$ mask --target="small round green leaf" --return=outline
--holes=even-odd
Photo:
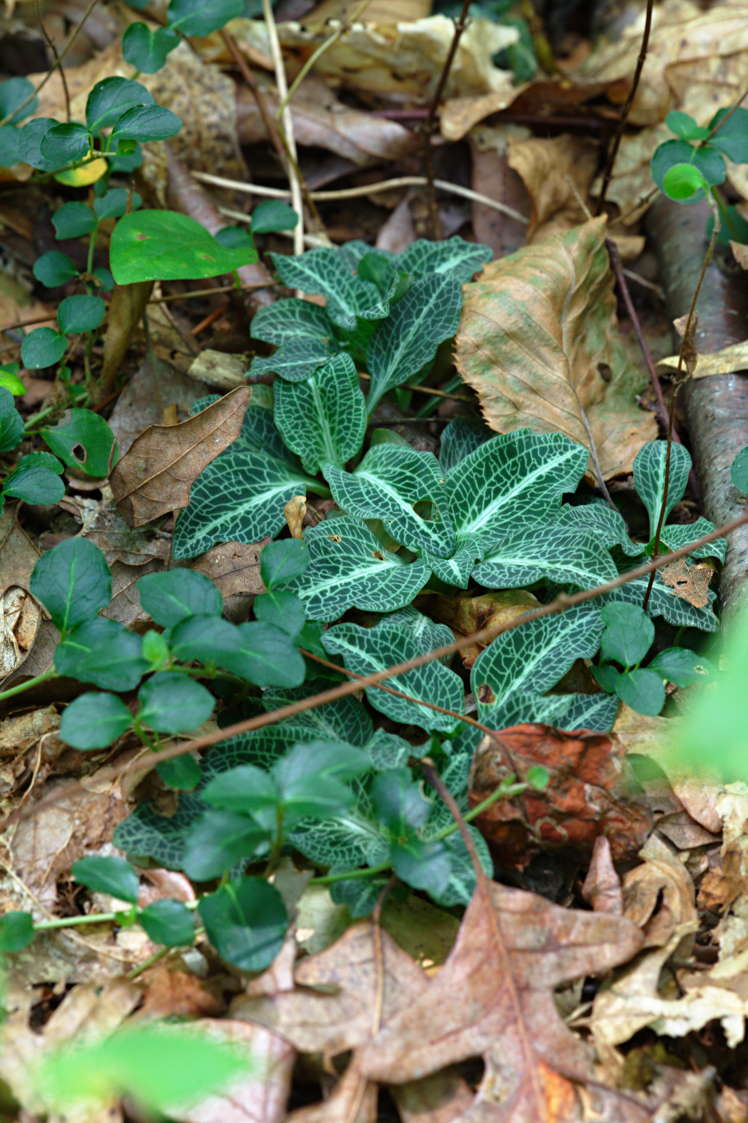
[[[169,947],[191,945],[194,940],[195,928],[194,913],[181,902],[173,899],[158,900],[138,913],[138,920],[151,940]]]
[[[625,667],[635,666],[644,658],[654,639],[654,626],[648,615],[637,605],[621,602],[616,602],[604,606],[600,612],[606,626],[601,639],[601,656],[605,661],[618,663]]]
[[[189,829],[185,842],[181,866],[189,877],[196,881],[205,881],[220,876],[240,862],[248,860],[267,851],[269,832],[247,815],[221,810],[207,812]]]
[[[677,110],[669,112],[666,116],[665,122],[669,129],[680,139],[688,141],[694,141],[703,139],[708,135],[709,130],[699,125],[689,114]]]
[[[303,574],[310,564],[309,549],[302,539],[290,538],[269,543],[263,550],[260,556],[260,568],[261,576],[266,588],[270,590],[280,587]]]
[[[152,668],[156,668],[162,664],[168,658],[169,652],[169,647],[163,635],[153,629],[149,629],[144,635],[142,641],[142,657],[148,661]]]
[[[182,120],[169,110],[156,104],[147,106],[137,106],[130,109],[117,120],[111,135],[112,142],[119,142],[126,139],[142,142],[165,140],[177,134],[182,127]]]
[[[80,884],[94,891],[106,893],[120,900],[135,904],[139,891],[139,877],[137,871],[123,858],[112,856],[93,856],[80,859],[73,864],[71,871],[73,878]]]
[[[280,949],[288,926],[288,917],[285,905],[277,889],[262,879],[248,877],[233,881],[200,901],[198,910],[209,938],[220,955],[228,962],[246,971],[260,971],[270,965]]]
[[[63,632],[93,618],[111,600],[111,575],[103,554],[92,542],[81,538],[69,538],[42,555],[35,565],[31,578],[30,587],[32,593],[47,609],[56,627]]]
[[[201,224],[183,214],[166,210],[142,210],[124,216],[114,228],[110,245],[110,267],[118,285],[150,280],[177,280],[207,278],[232,271],[257,260],[257,253],[251,248],[224,249]]]
[[[74,121],[55,125],[47,131],[40,145],[41,154],[50,164],[60,168],[79,162],[86,158],[91,147],[91,137],[87,127]]]
[[[136,720],[160,732],[174,733],[196,728],[208,719],[215,706],[215,700],[206,688],[186,675],[178,672],[160,672],[153,675],[141,688],[138,695],[139,709]]]
[[[4,494],[33,505],[47,505],[57,503],[65,494],[65,484],[60,478],[64,466],[54,457],[47,453],[40,452],[29,454],[21,458],[16,466],[6,479],[3,489]]]
[[[104,195],[94,199],[93,207],[97,220],[108,218],[119,218],[125,213],[128,203],[128,191],[123,188],[113,188],[106,191]]]
[[[655,716],[660,713],[665,701],[665,693],[663,681],[660,676],[650,669],[638,669],[622,673],[619,677],[616,684],[616,693],[620,699],[637,712],[651,716]]]
[[[179,29],[182,34],[187,36],[204,37],[223,27],[232,19],[245,15],[245,0],[212,0],[208,6],[202,0],[170,0],[167,12],[167,18],[170,27]]]
[[[25,367],[30,370],[46,368],[57,364],[64,356],[68,343],[66,336],[48,327],[41,327],[33,331],[24,338],[21,347],[21,359]]]
[[[21,155],[20,132],[14,125],[10,124],[0,125],[0,167],[10,167],[21,160]]]
[[[261,202],[254,207],[251,217],[251,229],[253,234],[261,234],[294,229],[298,224],[299,218],[295,210],[288,204],[280,200],[267,200]]]
[[[272,625],[293,638],[297,637],[303,629],[305,622],[305,610],[303,602],[293,593],[280,590],[254,596],[253,608],[256,619]]]
[[[34,926],[32,914],[18,910],[12,910],[0,917],[0,953],[11,953],[21,951],[31,943],[34,937]]]
[[[159,763],[156,770],[160,778],[167,786],[177,790],[190,791],[194,790],[202,779],[202,770],[197,760],[192,755],[183,755],[176,758]]]
[[[57,239],[75,238],[84,236],[92,231],[96,224],[96,216],[90,207],[83,202],[71,201],[60,207],[52,217],[52,221]]]
[[[26,387],[19,375],[20,365],[18,362],[6,363],[0,366],[0,387],[5,389],[15,396],[23,396],[26,392]]]
[[[748,495],[748,445],[736,455],[731,467],[731,476],[732,482],[737,489],[741,492]]]
[[[663,177],[662,190],[668,198],[678,202],[692,201],[697,197],[702,197],[708,186],[702,173],[694,165],[682,163],[674,165],[667,170]]]
[[[185,568],[178,567],[165,572],[146,575],[138,580],[137,587],[142,607],[156,623],[163,627],[172,627],[188,617],[196,615],[211,615],[220,617],[223,610],[223,598],[216,586],[208,577],[198,571]]]
[[[154,74],[164,66],[167,56],[180,42],[179,36],[167,28],[152,29],[142,22],[137,22],[129,25],[122,38],[122,52],[124,59],[143,74]]]
[[[0,453],[10,451],[18,446],[23,438],[24,430],[24,422],[22,417],[15,407],[12,393],[7,389],[0,387]]]
[[[41,436],[50,449],[68,466],[77,469],[94,478],[102,478],[108,475],[116,460],[116,445],[114,435],[107,422],[93,411],[75,408],[69,411],[68,419],[52,429],[41,430]]]
[[[153,104],[153,97],[143,85],[135,81],[116,76],[106,78],[94,85],[89,94],[86,105],[86,122],[91,132],[97,134],[104,128],[114,125],[121,116],[132,107]]]
[[[254,244],[248,230],[239,226],[227,226],[215,232],[214,238],[222,247],[234,249],[249,248],[254,249]]]
[[[91,683],[105,690],[125,691],[134,689],[149,666],[142,658],[140,637],[129,631],[119,622],[105,618],[96,618],[82,623],[66,636],[55,650],[54,665],[59,674],[75,678],[82,682]]]
[[[671,682],[680,687],[686,687],[696,682],[705,680],[713,673],[714,668],[710,660],[688,649],[673,647],[660,652],[649,664],[648,669],[655,672],[664,679]]]
[[[80,333],[96,330],[103,322],[106,312],[106,304],[101,298],[91,295],[77,294],[63,299],[58,307],[57,317],[60,330],[67,334]]]
[[[709,146],[717,149],[731,160],[737,163],[748,163],[748,109],[739,106],[736,110],[724,108],[717,111],[710,123],[709,129],[719,126],[710,138]]]
[[[131,726],[132,716],[124,702],[112,693],[88,692],[81,695],[68,705],[62,715],[60,726],[60,735],[63,740],[74,748],[85,751],[109,746]]]
[[[75,278],[78,274],[76,266],[68,256],[58,251],[49,251],[36,259],[32,270],[35,278],[47,287],[57,287]]]
[[[0,119],[9,118],[11,123],[17,123],[34,112],[38,105],[38,100],[35,96],[35,87],[27,77],[12,77],[0,83]],[[28,104],[24,104],[28,100]]]

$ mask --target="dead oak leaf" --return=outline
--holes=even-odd
[[[526,427],[536,432],[560,432],[588,448],[605,478],[629,471],[641,446],[656,437],[656,419],[638,407],[636,395],[643,385],[640,374],[628,360],[618,333],[612,275],[605,246],[605,218],[598,218],[529,246],[486,266],[476,282],[464,286],[465,299],[455,350],[456,365],[465,381],[476,390],[487,425],[496,432],[505,433]]]
[[[213,404],[179,424],[150,426],[136,439],[125,456],[119,461],[111,475],[111,485],[114,498],[132,526],[141,526],[169,512],[181,509],[187,504],[192,483],[207,465],[238,437],[243,419],[251,394],[251,386],[237,388]]]
[[[700,608],[706,607],[709,602],[709,586],[715,571],[709,566],[702,564],[689,564],[684,557],[661,568],[660,573],[663,581],[674,590],[675,594],[695,607]]]
[[[553,988],[586,974],[599,974],[635,955],[642,943],[637,927],[624,918],[561,908],[534,894],[481,881],[465,915],[455,947],[443,967],[420,995],[410,1000],[360,1052],[361,1069],[370,1079],[396,1083],[417,1079],[472,1056],[483,1055],[487,1067],[473,1106],[460,1117],[466,1123],[574,1123],[593,1116],[602,1123],[644,1123],[651,1115],[642,1102],[591,1082],[591,1061],[585,1045],[565,1026],[554,1005]]]

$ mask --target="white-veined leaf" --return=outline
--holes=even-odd
[[[356,327],[356,319],[380,319],[388,314],[389,308],[383,301],[375,285],[358,277],[345,262],[337,249],[325,247],[308,251],[296,257],[270,253],[275,269],[282,281],[290,287],[312,294],[321,294],[327,297],[326,312],[335,324],[348,331]]]
[[[470,281],[476,272],[494,257],[493,252],[489,246],[478,243],[469,243],[457,236],[442,241],[418,240],[410,244],[397,259],[398,266],[417,278],[433,275],[446,275],[461,284]]]
[[[440,556],[450,556],[455,548],[454,534],[446,512],[446,493],[444,479],[437,460],[432,454],[401,445],[379,444],[370,449],[355,472],[351,474],[326,464],[324,472],[334,498],[342,510],[363,519],[381,519],[390,535],[401,544],[418,551],[426,550]],[[428,518],[418,514],[414,506],[419,503],[429,504]]]
[[[472,669],[471,684],[481,711],[501,705],[518,690],[541,694],[553,687],[579,658],[590,658],[597,652],[603,628],[602,618],[596,609],[583,604],[560,614],[530,621],[500,635],[480,654]]]
[[[427,621],[422,633],[409,621],[384,618],[372,629],[349,623],[342,623],[327,630],[323,635],[323,643],[327,651],[342,656],[346,668],[362,675],[370,674],[452,641],[452,633],[448,627]],[[413,696],[459,712],[463,709],[464,689],[460,677],[440,662],[435,661],[389,679],[387,685]],[[373,707],[396,721],[427,729],[450,731],[459,723],[457,719],[371,687],[366,692],[368,700]]]
[[[250,374],[273,372],[290,381],[304,380],[319,366],[339,351],[332,324],[324,308],[301,299],[289,298],[260,309],[252,320],[251,331],[252,337],[279,346],[272,357],[254,357],[250,367]]]
[[[654,537],[660,515],[666,480],[667,441],[661,440],[647,443],[641,449],[634,460],[633,473],[635,488],[646,508],[649,516],[650,537]],[[671,443],[668,490],[665,514],[665,521],[673,508],[680,500],[685,492],[692,463],[690,455],[682,444]]]
[[[698,539],[708,534],[716,528],[707,518],[699,517],[691,524],[670,524],[662,528],[662,549],[677,550]],[[719,538],[695,550],[688,556],[693,559],[708,558],[717,558],[724,564],[727,551],[727,539]]]
[[[550,580],[556,584],[588,589],[618,577],[618,572],[608,549],[590,534],[581,534],[571,528],[563,528],[556,524],[535,525],[523,532],[510,536],[491,548],[473,572],[474,579],[487,588],[513,588],[532,584],[542,579]]]
[[[582,534],[593,536],[599,543],[609,547],[619,546],[626,555],[638,556],[644,552],[643,544],[631,541],[625,521],[620,513],[601,501],[597,501],[576,506],[563,504],[558,519],[558,526],[568,527]]]
[[[492,728],[498,730],[525,723],[542,723],[567,731],[586,729],[598,732],[607,732],[611,730],[619,707],[619,698],[604,693],[590,694],[553,694],[541,695],[526,691],[517,691],[508,696],[499,706],[489,707],[482,711],[481,720]]]
[[[370,413],[385,393],[417,374],[433,358],[440,343],[454,335],[458,327],[462,298],[460,285],[447,276],[429,276],[415,282],[395,306],[385,322],[377,329],[367,349],[367,368],[372,380],[368,397],[368,409]]]
[[[288,590],[296,593],[304,602],[308,619],[330,621],[337,619],[350,608],[379,612],[399,609],[410,603],[428,580],[431,571],[424,561],[407,562],[383,548],[363,522],[349,516],[326,521],[306,531],[305,540],[310,550],[311,562],[304,575],[287,585]]]
[[[715,599],[715,593],[709,590],[709,605],[704,607],[696,607],[677,594],[676,590],[664,582],[660,576],[656,573],[647,610],[650,616],[661,616],[669,623],[679,627],[695,627],[705,631],[717,631],[719,622],[711,607]],[[619,601],[635,604],[642,608],[649,580],[648,575],[628,582],[609,594],[600,597],[599,604]]]
[[[485,551],[519,526],[547,519],[558,511],[562,494],[575,489],[585,471],[588,455],[584,447],[559,434],[537,434],[526,429],[498,436],[482,444],[457,464],[448,474],[449,510],[460,542],[476,536]]]
[[[474,536],[462,542],[454,554],[448,558],[439,557],[426,552],[423,556],[430,566],[435,577],[448,584],[461,588],[467,588],[472,573],[476,564],[481,558],[482,551],[478,537]]]
[[[328,361],[303,382],[277,381],[275,385],[275,421],[288,447],[300,456],[305,470],[315,474],[324,461],[341,466],[357,454],[363,442],[366,428],[366,403],[360,388],[353,359],[348,354],[340,354]]]
[[[459,417],[449,423],[442,432],[439,453],[439,459],[442,469],[447,473],[453,468],[466,456],[486,441],[492,437],[491,431],[482,423]]]
[[[173,556],[178,559],[196,556],[205,552],[217,543],[233,541],[254,543],[266,536],[274,536],[284,524],[284,505],[295,495],[304,493],[310,481],[285,460],[281,460],[243,444],[241,438],[208,465],[193,483],[188,505],[179,515],[173,536]]]

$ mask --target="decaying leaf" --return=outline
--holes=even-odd
[[[706,353],[699,353],[696,359],[696,365],[690,376],[697,379],[715,375],[736,373],[748,370],[748,340],[744,340],[728,346],[716,352]],[[673,369],[678,369],[679,363],[679,355],[670,355],[660,360],[658,365]]]
[[[598,151],[596,144],[586,138],[563,134],[553,138],[535,138],[508,141],[508,163],[521,177],[533,203],[528,232],[528,244],[554,233],[562,233],[586,220],[585,206],[590,186],[597,167]]]
[[[590,973],[599,974],[628,959],[640,948],[641,935],[628,919],[560,908],[533,894],[481,881],[462,922],[460,933],[450,957],[424,991],[393,1016],[385,1019],[382,1031],[361,1050],[361,1067],[368,1078],[396,1084],[422,1077],[469,1057],[483,1055],[487,1067],[472,1106],[459,1117],[465,1121],[500,1123],[581,1123],[594,1109],[597,1120],[621,1123],[643,1123],[651,1117],[644,1104],[596,1085],[584,1087],[592,1075],[591,1060],[582,1041],[568,1030],[557,1013],[552,992],[558,984]]]
[[[446,624],[459,636],[466,636],[489,627],[497,634],[509,621],[540,605],[538,600],[529,590],[513,589],[481,594],[477,596],[463,596],[432,594],[423,597],[419,603],[429,616]],[[480,653],[491,641],[493,634],[489,634],[483,642],[462,649],[460,655],[466,667],[471,667]]]
[[[643,444],[656,438],[656,419],[638,407],[635,394],[642,386],[641,376],[628,361],[617,330],[612,278],[604,245],[606,220],[600,217],[562,234],[553,235],[485,267],[478,281],[464,286],[465,302],[456,344],[456,362],[461,375],[478,393],[486,423],[499,433],[526,427],[542,432],[560,432],[591,449],[605,478],[630,470],[635,456]]]
[[[180,424],[169,426],[152,426],[139,436],[113,470],[110,481],[115,499],[132,525],[141,526],[166,513],[186,507],[192,482],[213,459],[238,437],[244,414],[251,395],[251,387],[238,387],[232,392]]]
[[[191,567],[205,574],[215,583],[225,598],[237,595],[252,595],[263,592],[264,588],[259,569],[259,555],[270,539],[264,539],[257,543],[249,545],[237,542],[220,543],[192,562]]]
[[[709,602],[709,586],[715,571],[708,565],[696,563],[689,564],[685,557],[661,567],[660,574],[663,581],[675,591],[676,595],[696,607],[705,607]]]
[[[39,606],[28,591],[31,573],[39,555],[31,540],[17,523],[14,512],[9,507],[0,517],[0,553],[2,557],[2,570],[0,576],[0,683],[23,665],[33,645],[42,618]]]
[[[635,854],[651,827],[651,813],[627,797],[624,767],[625,747],[614,735],[583,730],[572,734],[545,725],[527,724],[500,731],[493,738],[485,737],[477,749],[471,773],[469,799],[473,807],[488,795],[511,773],[523,780],[529,767],[542,764],[551,775],[547,787],[541,791],[530,789],[515,799],[496,801],[477,818],[476,825],[501,856],[501,862],[522,869],[540,847],[566,847],[588,852],[599,835],[608,837],[615,860]]]

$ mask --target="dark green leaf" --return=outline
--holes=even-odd
[[[137,589],[142,607],[156,623],[163,627],[173,627],[188,616],[199,615],[221,616],[223,609],[223,597],[210,579],[198,571],[178,567],[161,573],[148,574],[138,580]]]
[[[206,688],[186,675],[178,672],[160,672],[155,674],[143,684],[138,694],[139,709],[136,720],[160,732],[173,733],[194,729],[208,719],[215,705],[215,700]]]
[[[84,236],[92,231],[96,224],[96,217],[92,209],[83,202],[71,201],[61,206],[52,217],[52,223],[55,229],[57,239],[75,238]]]
[[[180,42],[179,35],[167,28],[149,28],[145,23],[135,22],[128,26],[122,38],[122,57],[137,70],[145,74],[154,74],[165,64],[167,56]]]
[[[157,765],[156,771],[163,782],[169,787],[177,790],[188,791],[193,791],[202,780],[202,770],[197,760],[192,755],[184,755],[170,760],[163,761]]]
[[[33,941],[34,935],[33,915],[25,911],[11,910],[0,917],[0,953],[11,953],[21,951]]]
[[[665,693],[663,681],[659,675],[650,669],[639,669],[622,673],[615,684],[616,693],[620,699],[637,712],[652,716],[659,714],[665,701]]]
[[[30,586],[31,592],[45,606],[58,630],[64,632],[94,618],[111,600],[111,576],[103,554],[92,542],[81,538],[70,538],[60,543],[41,556],[33,570]]]
[[[52,118],[36,118],[19,130],[18,136],[19,154],[21,160],[40,170],[55,170],[56,165],[45,158],[41,151],[41,144],[48,132],[60,122]]]
[[[694,141],[705,139],[708,134],[709,130],[699,125],[689,114],[675,110],[668,113],[665,119],[665,123],[671,131],[681,140]]]
[[[96,330],[103,322],[106,312],[106,304],[102,299],[96,296],[81,294],[76,294],[63,299],[59,305],[57,313],[58,323],[61,331],[67,334],[80,333]]]
[[[173,628],[170,640],[170,646],[173,657],[181,662],[190,662],[194,660],[204,663],[212,663],[218,666],[224,666],[223,660],[236,655],[240,649],[241,643],[237,626],[211,613],[186,616]]]
[[[156,901],[138,912],[138,921],[152,941],[170,947],[191,945],[194,939],[195,927],[193,912],[180,901],[172,899],[164,899]]]
[[[23,438],[24,432],[24,422],[20,413],[16,410],[12,393],[4,387],[0,387],[0,453],[8,452],[18,446]]]
[[[250,248],[254,248],[254,244],[250,235],[246,228],[235,226],[227,226],[215,232],[214,236],[217,242],[222,246],[229,249]]]
[[[236,655],[230,655],[222,665],[257,686],[297,686],[304,680],[305,666],[303,658],[296,649],[287,633],[263,621],[239,624],[240,648]]]
[[[47,131],[40,144],[40,150],[43,157],[51,164],[60,168],[84,160],[89,153],[91,145],[91,137],[88,129],[80,123],[70,122],[55,125]]]
[[[207,278],[231,271],[257,260],[257,254],[253,249],[245,248],[235,250],[223,248],[201,224],[181,213],[165,210],[140,210],[124,216],[115,226],[110,243],[110,268],[118,285],[151,280],[177,280]]]
[[[30,96],[35,93],[34,85],[27,77],[13,77],[0,82],[0,119],[9,118],[10,123],[17,123],[33,113],[38,105],[38,99]],[[22,105],[29,99],[28,104]]]
[[[266,589],[273,590],[283,586],[304,573],[310,564],[310,558],[308,548],[305,542],[299,539],[290,538],[270,543],[260,553],[260,570],[262,579]]]
[[[638,606],[630,603],[614,602],[604,606],[599,612],[606,626],[601,638],[601,655],[604,660],[616,662],[625,667],[632,667],[638,665],[648,652],[654,639],[654,626],[648,615]]]
[[[280,200],[265,200],[254,206],[251,217],[251,229],[253,234],[261,234],[294,229],[298,223],[298,216],[295,210],[288,204]]]
[[[128,708],[120,698],[110,693],[88,692],[81,695],[68,705],[63,712],[60,725],[60,736],[67,743],[80,750],[87,750],[103,748],[111,744],[131,726],[132,716]]]
[[[129,192],[123,188],[108,189],[105,194],[94,199],[93,206],[97,220],[108,218],[119,218],[124,214],[127,208]],[[140,198],[134,192],[133,197],[133,210],[137,205],[135,200]]]
[[[208,7],[200,0],[170,0],[167,15],[169,26],[179,29],[183,35],[202,37],[222,28],[232,19],[245,15],[245,0],[212,0]]]
[[[220,876],[241,861],[246,861],[267,851],[268,831],[247,815],[223,810],[205,812],[187,833],[181,866],[189,877],[196,881],[207,881]]]
[[[0,125],[0,167],[10,167],[21,160],[21,152],[20,131],[13,125],[10,124]]]
[[[394,871],[401,880],[414,888],[424,890],[438,899],[449,883],[452,863],[450,851],[446,842],[440,841],[429,842],[416,838],[411,838],[405,844],[395,843],[391,846],[390,858]]]
[[[105,690],[127,691],[135,688],[143,675],[150,669],[142,657],[140,637],[129,631],[119,622],[104,618],[94,618],[80,624],[69,633],[57,647],[54,656],[54,665],[59,674],[75,678],[84,682],[89,682]]]
[[[18,462],[16,466],[7,476],[2,490],[5,495],[15,497],[29,504],[46,505],[58,502],[65,494],[65,484],[60,478],[64,466],[54,457],[47,453],[40,452],[25,455]]]
[[[647,669],[680,687],[687,687],[696,682],[705,680],[713,674],[714,668],[710,660],[688,649],[673,647],[662,651],[650,662]]]
[[[737,489],[744,494],[748,494],[748,446],[737,454],[731,466],[731,478],[732,482]]]
[[[73,878],[80,884],[94,891],[106,893],[120,900],[135,903],[139,893],[139,877],[137,871],[124,859],[113,856],[93,856],[80,859],[73,864],[71,871]]]
[[[678,165],[690,165],[703,176],[709,185],[716,185],[724,181],[726,173],[724,161],[720,154],[712,149],[696,149],[685,140],[672,140],[660,145],[656,150],[651,162],[651,171],[654,181],[661,190],[665,193],[665,177],[669,170]],[[684,201],[694,202],[703,197],[704,192],[701,191]]]
[[[66,337],[53,329],[48,327],[42,327],[34,330],[23,339],[21,350],[21,359],[25,367],[31,370],[44,368],[57,364],[63,357],[67,348],[68,342]]]
[[[84,409],[71,409],[67,419],[52,429],[42,429],[41,435],[47,445],[66,465],[77,469],[94,478],[106,477],[116,461],[116,447],[114,434],[106,421],[93,411]]]
[[[156,104],[146,106],[135,106],[123,114],[117,121],[111,133],[112,144],[118,143],[125,139],[132,139],[142,143],[167,139],[177,134],[182,127],[182,120],[169,110]]]
[[[737,163],[748,163],[748,109],[741,107],[734,109],[719,109],[710,122],[709,130],[719,126],[710,138],[709,146],[717,149],[731,160]]]
[[[230,882],[215,893],[200,899],[199,912],[208,936],[218,952],[226,961],[245,971],[261,971],[271,964],[282,945],[288,924],[287,911],[279,892],[270,884],[259,878],[243,878]]]
[[[621,676],[621,672],[615,668],[612,664],[603,664],[603,665],[591,668],[593,676],[602,689],[609,693],[615,693],[618,680]]]
[[[255,815],[274,810],[280,802],[280,797],[278,787],[272,775],[264,770],[253,765],[245,764],[220,772],[202,789],[201,796],[210,806],[244,815]],[[261,822],[265,822],[264,814]]]
[[[254,596],[253,607],[255,618],[283,631],[290,637],[298,640],[299,634],[304,626],[306,617],[303,603],[296,595],[289,592],[279,591]]]
[[[57,251],[49,251],[36,259],[33,268],[34,277],[47,287],[56,287],[66,283],[78,275],[77,268],[71,259],[66,255]]]
[[[371,770],[371,763],[367,753],[341,743],[312,742],[292,747],[273,767],[272,773],[278,785],[285,813],[286,826],[292,827],[304,818],[327,819],[339,815],[355,803],[354,793],[343,781]]]
[[[153,97],[143,85],[135,81],[116,76],[103,79],[94,85],[88,96],[86,106],[86,122],[91,132],[97,134],[103,129],[114,125],[125,112],[134,107],[153,104]]]
[[[384,771],[375,777],[371,787],[371,797],[375,813],[378,819],[387,826],[393,837],[397,837],[414,833],[425,824],[433,808],[433,802],[426,798],[419,784],[415,783],[408,767]]]

